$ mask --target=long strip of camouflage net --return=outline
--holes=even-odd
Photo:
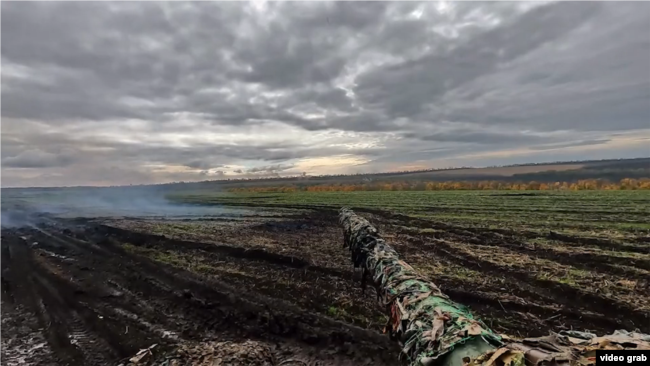
[[[400,259],[397,252],[381,238],[376,229],[366,220],[348,209],[344,208],[340,211],[340,221],[344,228],[345,245],[350,249],[355,268],[361,267],[364,286],[367,276],[371,277],[380,301],[389,315],[389,322],[384,330],[401,344],[403,355],[407,357],[410,364],[432,365],[437,360],[462,344],[478,341],[485,344],[489,350],[502,345],[500,337],[473,316],[467,308],[452,301],[431,281],[421,276],[409,265]],[[485,350],[486,346],[479,349]]]
[[[464,366],[596,366],[596,350],[650,350],[650,335],[619,330],[612,334],[599,337],[592,333],[575,331],[563,331],[539,338],[528,338],[521,340],[507,340],[505,346],[485,353],[478,357],[467,360]]]
[[[574,331],[564,331],[544,337],[515,340],[495,334],[483,323],[474,317],[467,308],[455,303],[442,293],[434,283],[418,274],[413,268],[399,258],[398,253],[382,239],[376,229],[366,220],[345,207],[340,212],[340,220],[344,230],[344,245],[349,248],[355,268],[362,267],[362,287],[370,276],[377,292],[379,303],[384,306],[390,318],[384,330],[402,346],[402,353],[411,365],[478,366],[579,366],[595,365],[595,350],[650,349],[650,336],[636,332],[618,331],[610,335],[599,337],[591,333]]]

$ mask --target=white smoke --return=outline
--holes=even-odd
[[[150,217],[185,218],[217,216],[238,216],[247,212],[247,210],[229,208],[213,205],[196,205],[175,203],[168,200],[163,189],[150,186],[146,187],[76,188],[44,189],[2,189],[2,227],[21,226],[34,223],[38,217],[44,214],[51,216],[70,218],[77,217]]]

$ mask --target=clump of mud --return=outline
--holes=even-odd
[[[226,366],[230,365],[273,366],[277,365],[276,359],[270,348],[266,344],[250,340],[242,342],[219,342],[213,341],[207,342],[187,343],[180,346],[170,355],[168,355],[161,360],[153,361],[154,357],[153,347],[149,349],[142,350],[136,355],[129,360],[128,366],[154,365],[159,366]]]

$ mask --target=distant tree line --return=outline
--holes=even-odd
[[[232,188],[227,191],[235,193],[240,192],[251,192],[268,193],[275,192],[284,193],[304,191],[309,192],[339,192],[362,191],[436,191],[459,190],[561,190],[568,191],[591,190],[650,190],[650,178],[624,178],[617,182],[612,182],[601,179],[587,179],[574,182],[557,182],[549,183],[532,181],[528,182],[511,182],[491,180],[477,181],[448,181],[444,182],[430,181],[373,182],[358,184],[347,184],[343,183],[308,185],[293,185],[258,187],[242,187]]]
[[[474,175],[468,175],[464,173],[462,178],[425,176],[428,172],[434,174],[441,171],[458,171],[468,169],[477,169],[478,173],[482,168],[463,167],[435,168],[374,173],[341,174],[323,175],[309,175],[303,172],[298,175],[277,176],[241,177],[235,176],[224,179],[184,182],[184,181],[159,184],[154,185],[168,191],[194,189],[227,189],[234,186],[247,185],[284,186],[295,184],[299,186],[307,181],[311,183],[336,184],[339,179],[341,184],[356,184],[379,180],[385,181],[390,180],[396,182],[404,180],[432,180],[452,179],[474,181],[492,180],[518,182],[534,181],[547,183],[562,182],[576,182],[580,179],[596,179],[601,178],[611,181],[617,181],[623,178],[641,178],[650,176],[650,158],[643,158],[590,160],[586,161],[563,161],[495,166],[491,166],[486,168],[499,168],[550,165],[583,164],[582,169],[559,171],[551,169],[542,172],[517,174],[506,176],[497,174],[488,176],[483,173]]]

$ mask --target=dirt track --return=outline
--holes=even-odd
[[[103,226],[66,224],[51,222],[37,227],[2,231],[2,291],[3,337],[2,357],[6,365],[101,365],[114,364],[153,344],[168,346],[187,340],[229,340],[256,339],[270,344],[280,359],[298,358],[312,364],[385,364],[394,362],[396,354],[392,344],[382,335],[306,311],[293,305],[185,271],[128,253],[118,243],[130,233]],[[235,250],[217,250],[219,255],[254,262],[267,261],[282,264],[285,257]],[[195,247],[187,247],[187,251],[202,251]]]

